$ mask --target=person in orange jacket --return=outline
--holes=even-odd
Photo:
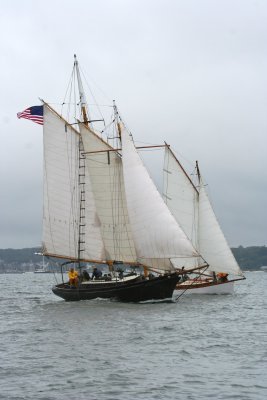
[[[76,286],[77,288],[79,280],[78,276],[78,272],[73,269],[75,268],[71,268],[68,273],[69,281],[70,286]]]
[[[227,282],[228,280],[228,273],[219,272],[221,273],[217,273],[218,282],[222,283],[223,282]]]

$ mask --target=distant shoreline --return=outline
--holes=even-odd
[[[0,249],[0,273],[6,272],[9,273],[16,272],[14,273],[29,272],[34,271],[36,267],[41,266],[43,259],[40,255],[34,254],[41,251],[41,247],[32,247],[34,248],[12,249],[13,248],[5,249]],[[231,249],[240,267],[244,271],[251,271],[260,270],[265,271],[261,268],[267,265],[267,247],[265,246],[255,246],[245,247],[241,246]],[[50,259],[45,259],[48,264]],[[52,260],[50,260],[50,264],[52,264]]]

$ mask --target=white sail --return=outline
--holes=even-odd
[[[195,247],[196,249],[198,245],[198,233],[197,229],[198,225],[198,191],[170,149],[166,146],[165,151],[163,177],[163,198],[171,212]]]
[[[210,271],[221,272],[238,275],[243,275],[241,270],[236,261],[226,240],[215,215],[203,185],[202,183],[199,192],[199,250],[204,259],[208,262]]]
[[[138,258],[146,261],[151,267],[151,260],[165,260],[178,257],[193,257],[198,255],[191,243],[174,218],[157,190],[139,156],[133,143],[132,139],[124,127],[122,127],[122,146],[123,168],[124,180],[128,211],[136,250]],[[162,269],[170,269],[170,264],[162,267]],[[166,261],[161,264],[166,264]]]
[[[105,142],[97,135],[83,124],[80,124],[80,130],[83,141],[86,154],[86,163],[92,184],[98,218],[105,249],[105,258],[108,260],[116,260],[128,262],[136,262],[136,255],[128,216],[123,179],[121,157]]]
[[[43,221],[43,245],[45,253],[78,259],[78,249],[80,214],[80,194],[81,188],[79,184],[79,145],[80,135],[76,130],[66,124],[64,120],[60,118],[58,114],[53,111],[46,105],[44,105],[44,190],[43,194],[44,198]],[[92,259],[102,261],[104,256],[102,240],[94,203],[89,176],[86,173],[84,179],[86,209],[84,211],[83,227],[82,246],[83,251],[80,255],[82,259]]]
[[[166,148],[164,164],[164,189],[163,196],[165,201],[172,213],[205,261],[209,264],[209,271],[222,272],[243,275],[229,247],[218,222],[213,210],[206,192],[202,183],[200,188],[199,193],[170,149]],[[185,260],[184,264],[186,268],[191,266],[189,262]]]
[[[166,146],[165,151],[163,173],[163,198],[169,209],[195,248],[198,249],[198,191],[170,148]],[[176,268],[180,268],[184,267],[188,269],[199,265],[203,265],[203,260],[200,256],[199,258],[181,258],[172,260],[173,264]]]

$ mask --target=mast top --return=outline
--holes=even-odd
[[[200,185],[201,180],[200,169],[199,171],[198,161],[196,161],[196,169],[199,183]]]
[[[87,109],[86,104],[87,104],[86,101],[85,93],[83,87],[77,60],[76,54],[74,54],[74,67],[76,71],[77,80],[79,92],[80,102],[81,111],[82,119],[85,125],[89,126],[89,121]]]

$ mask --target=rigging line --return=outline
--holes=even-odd
[[[119,111],[117,106],[116,106],[118,118],[123,124],[130,135],[133,137],[132,133],[131,132],[126,123],[122,117],[120,112]]]
[[[101,134],[105,132],[111,125],[112,127],[112,125],[115,121],[115,119],[113,119],[109,124],[105,126],[105,128],[101,131],[100,132]]]
[[[113,239],[114,251],[115,259],[121,259],[121,235],[120,202],[120,181],[119,166],[115,161],[117,156],[115,152],[115,155],[111,154],[111,162],[112,170],[110,169],[110,175],[112,184],[111,188],[112,196],[112,206],[113,230]],[[113,169],[113,175],[112,173]]]
[[[68,102],[64,101],[60,103],[56,102],[52,102],[48,101],[46,102],[50,104],[51,105],[60,105],[60,106],[69,104],[73,106],[78,104],[76,103],[78,102]],[[96,105],[95,103],[87,103],[88,106],[97,107],[97,106],[104,107],[113,108],[113,106],[112,105],[104,104],[100,104]]]
[[[192,230],[192,235],[194,235],[194,244],[197,250],[199,250],[199,237],[198,239],[199,233],[199,229],[198,225],[199,217],[199,195],[195,192],[194,191],[193,206],[193,220],[192,225],[193,223]]]
[[[178,302],[181,296],[189,289],[194,285],[194,282],[192,282],[190,286],[189,284],[189,288],[184,289],[184,291],[179,295],[175,297],[175,302]],[[208,269],[208,265],[204,270],[205,271],[201,271],[196,278],[197,279]]]
[[[121,212],[122,207],[121,204],[121,198],[120,193],[121,195],[121,189],[120,184],[121,186],[120,177],[120,167],[117,163],[116,171],[117,181],[118,182],[117,187],[117,213],[118,217],[117,218],[119,230],[118,233],[118,241],[119,245],[118,248],[119,258],[122,258],[122,238],[123,216]]]
[[[75,73],[74,75],[74,81],[73,94],[75,103],[77,104],[77,96],[76,92],[77,88],[77,82],[76,84],[77,77]],[[75,106],[74,108],[74,112],[75,120],[77,120],[77,107]]]
[[[102,117],[104,121],[104,117],[99,106],[93,93],[89,85],[85,75],[82,69],[80,67],[80,70],[82,73],[84,79],[91,94],[91,95],[95,102],[95,104],[97,108],[100,115],[102,116]],[[102,93],[104,94],[103,90]]]
[[[91,76],[90,79],[95,86],[104,96],[109,102],[111,102],[111,98],[106,94],[100,86],[99,87]],[[89,88],[89,85],[86,77],[84,71],[83,73],[83,69],[79,65],[80,71],[81,71],[86,83],[87,83],[87,84]]]
[[[85,158],[86,157],[82,156],[82,151],[84,151],[84,147],[81,137],[79,140],[79,157],[78,161],[79,165],[79,170],[78,191],[79,195],[77,209],[78,207],[78,222],[77,226],[78,230],[78,253],[77,251],[79,262],[79,267],[80,269],[81,247],[81,240],[84,234],[85,233],[83,227],[81,233],[81,224],[82,218],[86,218],[86,212],[84,209],[82,212],[82,203],[84,200],[84,206],[83,206],[85,209],[85,197],[83,193],[84,191],[85,193],[86,185],[85,187],[86,182],[86,178],[85,173],[86,175],[85,164]],[[83,177],[81,176],[84,175]]]
[[[163,193],[166,197],[165,198],[165,202],[167,206],[168,204],[168,192],[169,180],[168,173],[164,172],[167,170],[169,170],[169,151],[168,154],[165,147],[164,155],[163,172]],[[166,168],[165,166],[166,164]]]
[[[77,225],[75,222],[77,218],[78,208],[78,198],[77,198],[79,191],[78,178],[79,180],[79,169],[77,168],[79,164],[79,151],[76,140],[78,139],[73,135],[69,135],[65,131],[65,136],[66,152],[68,167],[68,178],[69,188],[71,195],[71,200],[69,214],[69,221],[72,221],[72,228],[70,223],[68,229],[68,235],[69,251],[70,249],[70,245],[74,240],[74,249],[76,255],[77,249]],[[74,160],[74,166],[72,161],[72,160]]]
[[[70,85],[71,85],[73,80],[74,72],[75,67],[73,66],[72,72],[70,77],[68,85],[66,90],[65,95],[63,99],[62,108],[63,106],[63,105],[65,102],[65,100],[67,96],[69,89]]]
[[[113,188],[114,186],[115,200],[115,204],[116,224],[117,226],[116,233],[117,257],[119,260],[121,257],[121,245],[120,247],[121,242],[121,238],[120,233],[121,233],[120,214],[120,207],[119,188],[119,181],[118,166],[119,165],[115,164],[114,175],[115,176],[114,183]]]
[[[116,259],[116,243],[115,245],[116,231],[115,219],[114,212],[115,214],[114,205],[114,179],[115,169],[116,168],[111,168],[111,164],[112,166],[113,167],[113,162],[112,164],[113,158],[113,154],[112,156],[109,162],[110,162],[110,168],[108,168],[109,175],[110,190],[111,196],[111,212],[112,222],[113,226],[112,226],[113,252]],[[113,179],[111,179],[111,173],[112,173],[111,169],[113,169]],[[108,167],[108,163],[107,166]]]
[[[193,166],[193,170],[195,170],[195,164],[184,156],[177,150],[173,147],[172,148],[174,153],[178,155],[179,157],[180,158],[184,160],[184,162],[188,163],[192,168]]]
[[[128,243],[128,247],[130,251],[131,256],[133,260],[136,258],[136,254],[135,249],[133,252],[133,247],[132,245],[133,241],[132,236],[130,237],[131,230],[129,228],[130,224],[128,214],[128,212],[126,200],[123,189],[123,172],[122,161],[120,164],[120,174],[121,178],[120,182],[121,192],[120,191],[122,206],[122,212],[124,219],[125,229]]]
[[[161,148],[157,147],[152,149],[138,148],[137,146],[138,152],[140,151],[149,152],[158,151],[162,151],[163,147]]]
[[[72,97],[73,86],[75,86],[75,81],[74,83],[75,76],[74,74],[72,81],[71,80],[71,84],[70,89],[68,94],[69,96],[69,101]],[[66,120],[69,120],[70,114],[70,102],[67,103]],[[62,111],[63,113],[63,105],[62,107]],[[61,114],[62,117],[62,113]]]
[[[104,107],[113,108],[113,105],[107,104],[102,104],[88,103],[88,106],[99,107],[97,106]]]
[[[144,144],[151,146],[157,146],[157,144],[153,143],[145,142],[137,140],[135,140],[135,143],[139,143]],[[163,146],[165,146],[164,144]]]
[[[77,86],[76,77],[75,71],[74,70],[73,77],[72,85],[71,89],[69,93],[69,97],[68,114],[68,118],[69,122],[71,118],[71,113],[74,114],[74,118],[77,118],[77,114],[78,106],[75,105],[72,109],[71,105],[72,99],[74,100],[75,104],[77,104],[77,100],[76,89]]]

